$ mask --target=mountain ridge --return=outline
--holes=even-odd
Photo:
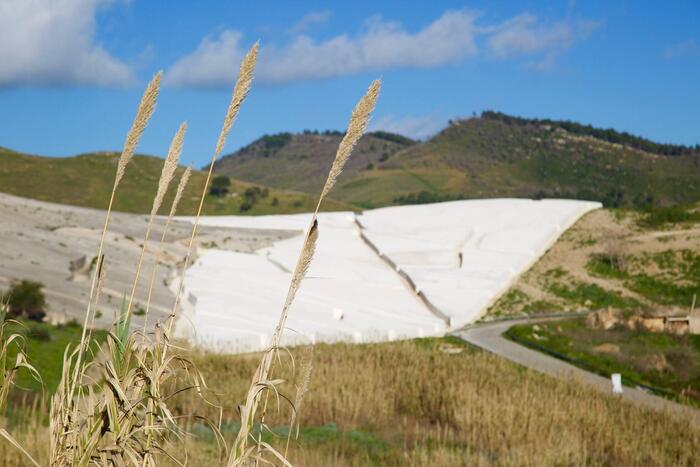
[[[700,202],[700,186],[693,178],[700,165],[700,145],[688,146],[657,143],[635,135],[562,120],[527,119],[487,110],[478,117],[452,120],[446,128],[425,142],[407,141],[389,143],[375,134],[366,136],[334,190],[336,199],[364,208],[410,203],[481,197],[564,197],[600,201],[610,207],[647,207]],[[311,175],[329,167],[342,134],[338,132],[323,132],[337,139],[326,148],[320,141],[314,146],[309,143],[307,134],[266,135],[267,141],[274,141],[277,146],[261,151],[259,140],[221,159],[214,169],[219,173],[279,188],[313,192],[322,183]]]
[[[488,197],[569,198],[602,201],[606,207],[647,208],[661,206],[694,204],[700,201],[700,185],[695,176],[700,169],[700,147],[657,143],[638,136],[563,120],[528,119],[486,110],[478,117],[451,120],[446,127],[427,141],[416,141],[397,134],[382,131],[370,132],[361,139],[342,173],[325,209],[362,209],[393,205]],[[206,201],[205,212],[209,214],[268,214],[301,212],[312,209],[344,133],[335,130],[317,131],[306,130],[300,133],[283,133],[264,135],[240,149],[221,158],[215,166],[215,176],[223,178]],[[102,207],[110,192],[118,152],[103,151],[56,158],[27,154],[0,147],[0,191],[20,196],[88,207]],[[117,200],[116,209],[131,212],[148,212],[163,161],[158,157],[138,155],[131,164]],[[182,213],[191,211],[204,184],[205,174],[196,170],[191,185],[183,199]]]

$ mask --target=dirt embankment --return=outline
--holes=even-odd
[[[689,308],[694,293],[700,296],[698,284],[700,275],[700,228],[698,224],[668,225],[656,230],[644,228],[640,221],[641,213],[604,209],[591,212],[581,219],[527,272],[513,286],[489,311],[487,317],[567,311],[594,310],[610,306],[619,309],[647,309],[677,312]]]

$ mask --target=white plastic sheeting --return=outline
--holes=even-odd
[[[456,328],[477,320],[493,302],[556,241],[560,234],[588,211],[601,207],[599,203],[563,200],[489,199],[488,200],[458,201],[406,207],[392,207],[367,211],[357,219],[363,225],[365,237],[407,274],[433,305],[451,318],[451,327]]]
[[[559,200],[492,199],[448,202],[427,205],[394,207],[368,211],[356,216],[351,212],[323,213],[319,216],[319,241],[312,265],[291,309],[283,342],[287,345],[323,341],[367,342],[412,337],[436,335],[478,319],[493,301],[553,243],[561,233],[587,211],[600,207],[599,203]],[[246,351],[264,348],[277,322],[310,216],[310,214],[248,217],[236,216],[203,217],[202,224],[263,229],[296,229],[300,234],[252,254],[207,250],[185,274],[185,312],[178,326],[180,334],[201,345],[221,351]]]
[[[406,287],[396,273],[379,259],[359,238],[351,212],[321,214],[319,221],[319,240],[313,262],[290,311],[283,343],[288,345],[321,341],[369,342],[409,337],[438,335],[446,331],[445,323],[434,317]],[[209,250],[187,271],[185,283],[186,296],[193,296],[194,308],[178,327],[192,341],[215,350],[238,351],[255,350],[265,347],[279,317],[303,238],[301,234],[253,254]],[[267,216],[255,218],[227,217],[205,218],[202,223],[244,227],[287,229],[304,229],[308,224],[310,215],[292,216]]]

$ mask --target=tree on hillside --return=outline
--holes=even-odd
[[[45,313],[46,302],[45,297],[42,291],[43,285],[39,282],[28,280],[14,280],[11,284],[10,290],[1,296],[0,302],[9,304],[10,316],[22,316],[39,321],[43,320]]]
[[[229,177],[225,176],[217,176],[213,178],[211,186],[209,192],[210,195],[220,197],[226,195],[229,191],[231,183]]]

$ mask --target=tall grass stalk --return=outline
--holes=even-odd
[[[80,343],[77,355],[75,370],[79,372],[82,367],[83,354],[87,340],[87,334],[97,285],[99,280],[98,273],[103,270],[102,266],[104,259],[103,253],[105,236],[108,228],[116,192],[120,182],[124,175],[126,167],[131,160],[140,139],[155,109],[162,75],[159,71],[148,84],[139,104],[136,115],[125,140],[119,160],[116,174],[107,209],[103,228],[100,235],[97,256],[98,260],[92,280]],[[68,395],[72,398],[75,390],[75,383],[78,379],[78,373],[73,375]]]
[[[9,306],[0,300],[0,417],[4,413],[6,406],[10,389],[15,385],[15,381],[17,374],[20,369],[26,369],[39,381],[41,380],[40,376],[35,368],[27,361],[27,357],[25,352],[26,344],[26,339],[19,333],[7,334],[7,326],[11,321],[6,319]],[[12,445],[25,455],[35,466],[39,465],[24,448],[4,427],[0,427],[0,436],[4,438]],[[10,363],[10,352],[12,348],[16,353],[14,363]]]
[[[276,393],[276,385],[281,381],[269,379],[273,362],[279,351],[281,338],[287,319],[290,307],[313,259],[319,233],[317,215],[323,200],[333,187],[352,151],[367,127],[370,115],[375,106],[381,85],[380,80],[375,80],[353,110],[346,133],[339,146],[333,163],[306,232],[304,242],[293,273],[279,320],[274,330],[267,349],[264,353],[249,389],[245,403],[241,408],[241,426],[230,455],[228,463],[229,467],[242,465],[255,455],[256,448],[264,447],[279,459],[284,459],[281,455],[258,439],[255,446],[249,446],[262,394],[265,394],[265,405],[262,412],[262,428],[264,428],[264,416],[270,392]]]
[[[192,170],[192,166],[188,166],[181,176],[171,208],[165,223],[163,227],[163,231],[157,248],[148,288],[148,292],[145,311],[143,331],[145,333],[147,329],[148,317],[152,296],[152,292],[154,288],[158,262],[160,258],[169,226],[177,210],[179,203],[190,178]]]
[[[97,306],[100,290],[104,280],[104,242],[117,189],[132,158],[141,136],[154,112],[162,73],[158,73],[148,85],[141,100],[134,120],[125,140],[124,146],[118,162],[115,178],[98,247],[96,268],[93,277],[80,342],[76,350],[72,352],[66,349],[62,378],[52,400],[51,458],[52,464],[59,465],[66,463],[89,462],[100,439],[96,434],[95,422],[91,421],[88,413],[86,421],[93,424],[93,428],[85,433],[76,433],[75,430],[86,428],[78,425],[80,417],[76,397],[87,402],[90,408],[94,409],[92,388],[88,387],[87,399],[83,399],[85,388],[81,387],[88,366],[84,363],[86,348],[90,341],[89,325],[94,319],[93,307]],[[173,165],[166,162],[163,175],[167,177],[167,171]]]
[[[156,215],[159,210],[170,183],[178,166],[180,156],[182,151],[187,124],[183,122],[174,136],[167,154],[162,170],[156,194],[154,198],[151,211],[147,225],[143,243],[137,264],[131,292],[126,313],[129,319],[131,316],[134,300],[143,262],[149,239],[152,226]]]
[[[256,42],[247,53],[240,65],[238,78],[233,90],[232,95],[217,142],[216,147],[209,166],[203,190],[194,220],[190,238],[188,244],[187,252],[180,281],[173,306],[171,315],[175,315],[180,301],[184,283],[185,272],[189,266],[200,219],[208,187],[211,181],[213,169],[217,160],[221,153],[229,133],[237,117],[241,106],[248,94],[252,83],[260,43]],[[170,320],[168,332],[172,327],[173,320]]]

